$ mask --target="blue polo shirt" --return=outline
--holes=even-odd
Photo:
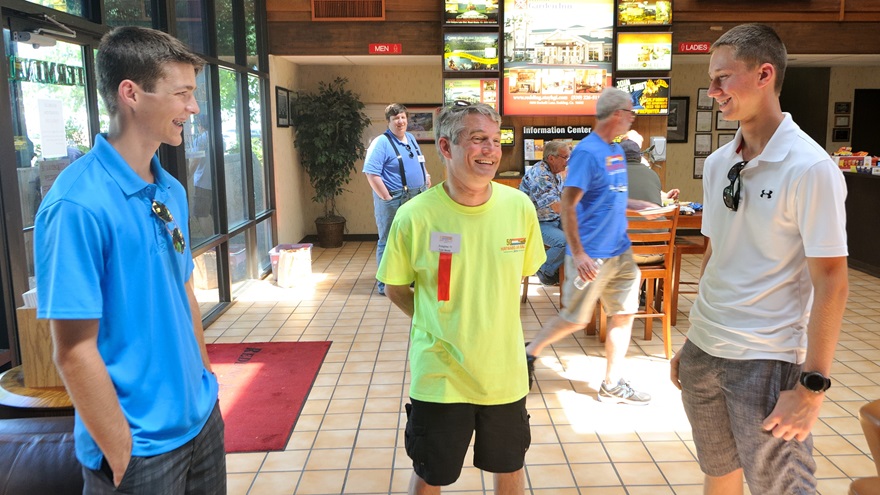
[[[425,185],[424,158],[413,134],[406,133],[408,144],[404,145],[389,131],[374,138],[367,151],[362,172],[380,176],[389,192],[400,191],[403,187],[400,172],[400,163],[389,140],[385,135],[390,135],[403,161],[408,189],[417,189]]]
[[[569,170],[564,187],[573,187],[583,190],[584,194],[576,208],[578,227],[583,250],[592,258],[606,258],[618,256],[627,250],[631,244],[627,234],[627,225],[626,208],[628,200],[627,175],[625,155],[621,146],[615,143],[606,143],[595,133],[591,133],[576,146],[568,163]],[[571,254],[570,248],[566,247],[567,253]]]
[[[36,280],[38,291],[38,317],[52,319],[99,319],[97,346],[107,368],[133,436],[132,456],[150,456],[166,453],[186,443],[200,432],[217,401],[217,379],[205,369],[194,333],[185,285],[193,270],[188,234],[186,192],[178,181],[162,169],[157,157],[151,161],[155,184],[144,182],[102,135],[98,136],[93,150],[66,168],[59,176],[43,200],[36,216],[34,234]],[[75,425],[77,459],[89,469],[99,469],[103,455],[77,415]],[[167,226],[151,210],[152,199],[165,203],[188,243],[184,253],[175,252]]]

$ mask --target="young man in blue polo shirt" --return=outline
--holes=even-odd
[[[223,423],[217,403],[218,386],[207,356],[200,313],[191,282],[193,264],[188,242],[186,190],[163,169],[155,154],[161,144],[181,145],[183,124],[200,110],[193,94],[203,61],[170,35],[145,28],[125,27],[113,30],[102,39],[96,59],[98,89],[110,114],[109,133],[97,136],[94,148],[62,172],[40,205],[35,224],[35,263],[38,292],[38,317],[49,319],[55,348],[55,361],[76,409],[75,436],[77,457],[83,466],[84,493],[176,494],[193,493],[218,494],[226,491]]]

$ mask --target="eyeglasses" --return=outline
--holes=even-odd
[[[631,113],[632,117],[636,117],[638,114],[636,110],[626,109],[618,109],[618,111],[628,112]]]
[[[450,105],[453,107],[464,108],[472,105],[472,103],[466,100],[456,100]]]
[[[407,144],[404,144],[405,149],[409,152],[409,157],[412,158],[414,157],[414,154],[412,150],[411,145]]]
[[[739,206],[742,181],[741,183],[740,175],[743,168],[747,165],[748,161],[742,161],[733,165],[728,172],[727,177],[731,184],[723,189],[723,200],[726,207],[732,211],[737,211]]]
[[[164,222],[165,226],[172,238],[174,249],[179,253],[183,253],[186,246],[184,236],[174,220],[172,214],[166,205],[154,199],[152,202],[152,211],[158,218]]]
[[[561,156],[563,155],[551,155],[561,159],[564,161],[568,161],[569,160],[571,155]]]

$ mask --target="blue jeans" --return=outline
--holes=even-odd
[[[391,225],[398,209],[403,204],[425,190],[424,186],[420,188],[410,189],[407,194],[402,190],[395,191],[391,192],[391,199],[387,200],[383,200],[373,191],[374,207],[374,211],[378,232],[378,240],[376,256],[378,266],[381,262]],[[378,288],[380,293],[384,294],[385,283],[378,282]]]
[[[542,233],[543,243],[549,247],[546,251],[546,261],[538,270],[540,277],[549,280],[557,277],[559,268],[563,263],[565,256],[565,250],[566,242],[565,235],[561,227],[561,219],[538,222]]]

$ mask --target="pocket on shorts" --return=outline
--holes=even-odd
[[[408,456],[416,463],[420,463],[424,462],[423,448],[426,431],[425,426],[414,425],[411,418],[411,414],[412,406],[408,402],[405,406],[407,417],[407,421],[405,429],[405,450]]]
[[[525,408],[523,409],[522,414],[523,441],[522,452],[525,453],[529,450],[531,441],[530,424],[530,416]]]

